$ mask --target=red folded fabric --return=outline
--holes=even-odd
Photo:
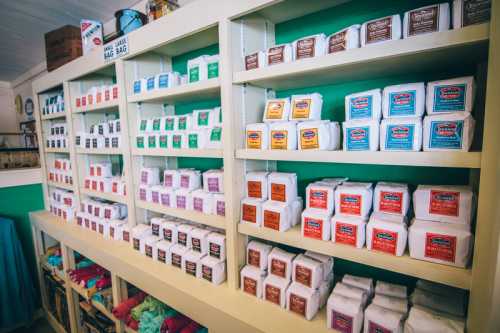
[[[196,322],[195,321],[191,321],[188,325],[183,328],[179,333],[194,333],[199,330],[202,326]]]
[[[130,313],[131,309],[143,302],[146,295],[144,292],[140,292],[135,295],[134,296],[129,298],[113,308],[112,312],[115,317],[121,320],[125,321]]]
[[[161,332],[163,333],[167,333],[177,332],[181,330],[188,325],[191,321],[191,319],[183,315],[179,314],[177,316],[166,318],[163,323],[161,328]]]
[[[111,277],[109,276],[104,276],[96,282],[96,285],[95,285],[98,290],[101,290],[107,288],[111,286]]]
[[[127,326],[132,329],[137,331],[139,327],[139,322],[135,320],[129,314],[129,317],[126,323]]]

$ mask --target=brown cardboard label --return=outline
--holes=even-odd
[[[135,250],[139,250],[140,248],[140,240],[137,238],[133,238],[133,247]]]
[[[464,0],[462,6],[463,6],[462,11],[462,23],[463,27],[475,24],[486,22],[490,20],[491,12],[491,0]]]
[[[286,185],[282,184],[271,183],[271,200],[277,201],[286,202]]]
[[[252,249],[249,249],[247,252],[247,263],[250,265],[260,268],[260,252]]]
[[[409,22],[408,31],[408,35],[411,36],[438,31],[439,29],[439,5],[435,5],[419,9],[414,10],[410,12],[408,16]]]
[[[256,217],[257,207],[253,205],[245,204],[243,204],[242,207],[242,220],[246,222],[256,223]]]
[[[346,50],[346,42],[347,30],[344,30],[331,36],[329,40],[328,51],[328,53],[333,53],[342,51]]]
[[[306,58],[310,58],[315,56],[315,46],[316,38],[312,37],[311,38],[307,38],[297,41],[296,46],[296,60],[298,60]]]
[[[221,246],[218,244],[210,242],[209,245],[209,252],[210,256],[220,259],[221,255]]]
[[[201,240],[198,238],[193,238],[191,239],[192,243],[192,250],[197,252],[201,252]]]
[[[152,246],[149,245],[145,245],[145,252],[146,256],[150,257],[151,259],[153,255],[153,251]]]
[[[266,300],[276,304],[280,306],[280,302],[281,290],[278,288],[269,284],[268,283],[265,287],[265,296],[264,296]]]
[[[164,250],[158,249],[157,253],[157,257],[158,261],[163,262],[161,263],[166,263],[166,252]]]
[[[392,36],[392,17],[386,17],[384,18],[367,23],[365,40],[366,44],[368,44],[382,41],[391,40]]]
[[[268,64],[271,65],[281,63],[285,62],[284,61],[284,51],[285,45],[280,45],[282,46],[278,46],[270,48],[267,55],[268,59]]]
[[[172,252],[171,259],[172,265],[178,268],[181,268],[182,258],[180,255],[173,253]]]
[[[245,66],[246,70],[248,70],[255,69],[259,67],[258,56],[258,52],[256,52],[256,53],[248,55],[245,58]]]
[[[204,265],[202,265],[202,278],[210,282],[212,282],[213,277],[212,268],[208,266]]]
[[[263,220],[264,227],[279,231],[280,229],[280,214],[281,213],[272,211],[264,210],[264,222]]]
[[[300,265],[296,265],[295,272],[295,281],[304,285],[308,287],[311,287],[312,279],[312,273],[311,269],[308,268]]]
[[[248,181],[247,183],[247,187],[248,197],[257,198],[262,198],[262,183],[259,181]]]
[[[289,298],[290,310],[291,311],[300,315],[305,316],[306,312],[307,304],[307,299],[291,293]]]
[[[244,277],[243,280],[243,289],[245,292],[250,294],[256,296],[257,292],[257,281],[248,277]]]
[[[187,238],[188,238],[186,233],[182,232],[178,232],[178,243],[181,245],[186,246],[187,244]]]
[[[270,268],[271,274],[284,278],[285,278],[286,274],[287,263],[281,260],[279,260],[275,258],[274,257],[271,261],[271,270]]]
[[[196,276],[196,266],[197,266],[195,262],[187,261],[186,261],[185,265],[185,269],[186,273],[192,275],[192,276]]]

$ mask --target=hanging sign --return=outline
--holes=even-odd
[[[127,54],[128,54],[129,51],[128,36],[124,36],[122,37],[117,39],[109,43],[104,46],[104,58],[105,62],[109,62],[113,60],[117,59]]]

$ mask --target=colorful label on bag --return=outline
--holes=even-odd
[[[275,304],[280,305],[281,291],[280,289],[276,287],[269,284],[266,284],[264,293],[265,295],[264,296],[265,300],[269,301]]]
[[[292,110],[292,118],[295,119],[309,119],[311,110],[312,100],[311,98],[302,98],[298,99],[294,99],[293,101]]]
[[[430,148],[460,149],[462,148],[463,140],[463,133],[464,121],[461,120],[457,121],[431,121],[430,136],[429,144]]]
[[[160,194],[160,200],[161,204],[165,206],[170,207],[171,203],[170,202],[170,194],[168,193],[164,193]]]
[[[372,250],[374,250],[395,255],[396,253],[397,247],[398,233],[393,231],[376,228],[373,228],[372,235]]]
[[[389,150],[412,150],[415,132],[415,125],[411,124],[404,124],[400,125],[388,125],[386,131],[386,135],[385,148]]]
[[[338,331],[342,333],[352,333],[353,331],[353,317],[344,314],[334,310],[332,310],[332,322],[330,327],[333,329]]]
[[[162,148],[168,148],[168,136],[166,135],[160,135],[159,138],[159,147]]]
[[[380,212],[402,214],[403,196],[403,192],[381,191],[380,190],[379,209]]]
[[[327,209],[328,203],[328,191],[326,190],[314,189],[310,189],[309,192],[309,201],[308,203],[310,208],[325,209]]]
[[[301,129],[300,132],[300,148],[304,150],[307,149],[319,149],[319,139],[318,128],[310,128],[308,129]]]
[[[311,58],[315,56],[315,50],[316,38],[313,37],[302,39],[296,42],[296,60],[298,60],[306,58]]]
[[[189,68],[189,72],[188,74],[190,83],[199,81],[200,77],[200,69],[198,65],[197,66]]]
[[[210,112],[206,111],[207,112],[202,112],[198,113],[197,122],[198,126],[208,126],[209,124],[209,122]]]
[[[210,141],[215,142],[220,142],[221,140],[222,132],[222,128],[220,127],[216,127],[212,129],[210,135]]]
[[[138,81],[134,81],[133,88],[134,95],[135,94],[137,94],[141,92],[141,80],[136,80]]]
[[[335,228],[335,242],[338,243],[347,245],[356,246],[357,240],[357,225],[353,225],[348,223],[338,222],[337,221]]]
[[[145,245],[145,252],[146,256],[152,258],[153,256],[153,251],[152,246],[148,245]]]
[[[276,46],[268,49],[267,55],[268,59],[268,65],[272,65],[282,63],[284,62],[284,53],[285,45],[280,45],[282,46]]]
[[[208,192],[215,193],[217,193],[221,191],[220,187],[219,178],[215,177],[209,177],[211,178],[207,178]]]
[[[185,116],[183,116],[178,118],[178,129],[181,130],[187,130],[187,128],[188,118]]]
[[[248,277],[244,277],[243,280],[243,291],[250,294],[254,296],[257,296],[257,281]]]
[[[259,67],[259,61],[258,52],[256,52],[256,53],[248,55],[245,58],[245,68],[246,70],[255,69]]]
[[[136,144],[137,148],[144,148],[144,138],[143,136],[139,136],[137,137],[136,138]]]
[[[153,90],[155,87],[155,78],[153,77],[151,77],[147,79],[147,88],[148,92],[149,90]]]
[[[368,326],[368,333],[393,333],[393,331],[385,328],[382,326],[378,324],[371,321],[369,321]]]
[[[301,283],[302,284],[310,288],[311,288],[312,280],[312,273],[311,269],[307,268],[298,264],[295,267],[295,282]]]
[[[291,292],[289,299],[289,305],[290,311],[291,311],[302,316],[306,316],[307,303],[307,299],[292,293]]]
[[[220,259],[221,257],[221,246],[218,244],[210,242],[209,245],[209,255],[212,257]]]
[[[475,24],[486,22],[490,20],[491,12],[491,0],[464,0],[462,6],[462,26],[464,27]]]
[[[347,30],[345,30],[331,36],[329,39],[328,49],[328,53],[334,53],[346,50],[347,46]]]
[[[172,242],[172,229],[166,228],[164,229],[163,230],[163,238],[169,242]]]
[[[457,237],[453,236],[431,233],[426,233],[425,253],[425,257],[430,258],[437,259],[454,263],[456,256],[456,251]]]
[[[260,251],[255,250],[251,249],[248,249],[247,254],[247,261],[248,265],[254,266],[260,269]]]
[[[407,91],[395,92],[389,93],[389,107],[388,112],[389,116],[412,116],[416,115],[416,90],[411,90]]]
[[[286,273],[287,263],[284,261],[274,258],[270,260],[272,261],[271,262],[270,273],[277,276],[284,278],[286,277]]]
[[[219,216],[225,216],[225,202],[220,200],[216,202],[216,214]]]
[[[127,242],[131,241],[130,240],[130,232],[128,231],[123,231],[122,235],[122,239]]]
[[[187,233],[178,231],[178,243],[183,246],[187,246],[187,240],[188,238]]]
[[[160,229],[160,225],[156,223],[152,223],[151,226],[152,230],[152,234],[155,236],[159,236]]]
[[[159,75],[158,80],[158,87],[161,88],[168,88],[169,74],[161,74],[163,75]]]
[[[275,201],[286,202],[286,185],[284,184],[271,183],[271,195],[270,193],[271,200]]]
[[[262,145],[262,131],[247,130],[246,132],[247,140],[247,148],[252,149],[261,149]]]
[[[362,151],[370,149],[370,127],[361,127],[347,128],[346,132],[347,132],[346,138],[347,142],[347,151]]]
[[[392,16],[387,17],[372,21],[366,24],[365,44],[369,44],[383,41],[392,40]]]
[[[191,149],[197,149],[198,147],[198,134],[194,133],[192,133],[188,135],[188,147]]]
[[[444,85],[438,85],[434,87],[434,91],[433,112],[444,112],[461,111],[465,111],[466,101],[466,92],[467,86],[464,82],[464,84]]]
[[[182,209],[186,209],[186,196],[181,195],[177,195],[176,198],[176,208]]]
[[[264,219],[263,221],[264,227],[272,229],[278,231],[280,230],[280,214],[281,213],[272,211],[264,210],[264,215],[263,213]]]
[[[212,282],[213,277],[212,268],[208,266],[204,265],[202,265],[202,278],[210,282]]]
[[[181,148],[182,144],[182,135],[173,135],[172,138],[172,148],[179,149]]]
[[[156,118],[154,119],[153,120],[153,131],[160,131],[161,129],[160,127],[161,123],[161,119],[157,118]]]
[[[193,198],[193,210],[198,212],[203,213],[203,199],[201,198],[195,198],[197,197]]]
[[[133,248],[136,250],[140,250],[140,240],[137,238],[133,238]],[[91,223],[94,224],[94,222]]]
[[[362,96],[354,97],[349,99],[349,115],[351,120],[372,118],[373,102],[373,95],[368,95],[366,96]]]
[[[459,216],[460,198],[460,192],[446,191],[435,190],[431,190],[430,195],[429,214],[435,214],[439,215],[457,217]]]
[[[148,148],[156,148],[156,137],[155,135],[152,135],[148,136]]]
[[[309,217],[305,217],[304,220],[304,224],[303,229],[304,227],[303,235],[304,237],[322,240],[323,236],[323,227],[324,221],[321,219],[317,219]]]
[[[207,71],[208,79],[215,78],[219,76],[219,63],[218,61],[216,62],[208,63],[207,66]]]
[[[267,103],[266,114],[265,118],[270,119],[276,120],[279,119],[283,119],[283,115],[285,106],[285,101],[277,100],[275,101],[270,101]]]
[[[439,31],[439,5],[434,5],[423,8],[414,10],[409,12],[408,36],[410,36]]]
[[[197,269],[196,268],[197,266],[195,262],[187,261],[185,263],[185,270],[187,274],[191,275],[196,277],[196,273]]]
[[[342,214],[355,215],[360,216],[361,214],[362,200],[362,195],[356,194],[351,194],[341,193],[340,196],[340,213]]]
[[[183,188],[189,188],[190,183],[190,179],[189,175],[181,175],[180,178],[180,187]]]
[[[165,122],[164,130],[168,131],[172,131],[174,130],[175,118],[167,118],[166,117]]]
[[[157,252],[157,260],[163,263],[166,263],[166,252],[164,250],[160,249],[158,249]]]
[[[246,222],[255,223],[256,223],[257,207],[253,205],[245,204],[243,204],[242,207],[242,220]]]
[[[287,149],[288,139],[288,131],[284,130],[273,130],[275,131],[271,131],[271,149],[281,150],[285,150]]]
[[[247,181],[247,189],[248,197],[255,198],[262,198],[262,183],[259,181]]]
[[[171,262],[172,266],[179,268],[181,268],[182,264],[182,257],[180,255],[173,253],[172,252],[171,258]]]

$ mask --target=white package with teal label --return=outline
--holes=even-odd
[[[379,120],[354,120],[352,121],[347,121],[343,123],[343,134],[344,140],[343,147],[344,151],[377,151],[379,148]]]
[[[412,83],[388,86],[384,88],[383,93],[382,106],[383,118],[404,117],[422,117],[425,111],[425,85],[422,81],[418,83]]]
[[[428,116],[424,118],[423,139],[423,151],[457,151],[468,152],[471,146],[473,138],[475,121],[469,113],[454,113],[450,114]]]
[[[427,95],[426,102],[427,114],[431,115],[455,112],[472,112],[475,96],[475,86],[474,79],[471,75],[467,77],[463,77],[439,81],[429,82],[427,86]]]
[[[417,117],[418,118],[395,118],[383,119],[380,126],[380,151],[420,151],[422,146],[422,119]]]
[[[361,92],[348,95],[345,98],[345,121],[354,120],[379,120],[381,117],[381,89],[375,89],[367,91]]]

